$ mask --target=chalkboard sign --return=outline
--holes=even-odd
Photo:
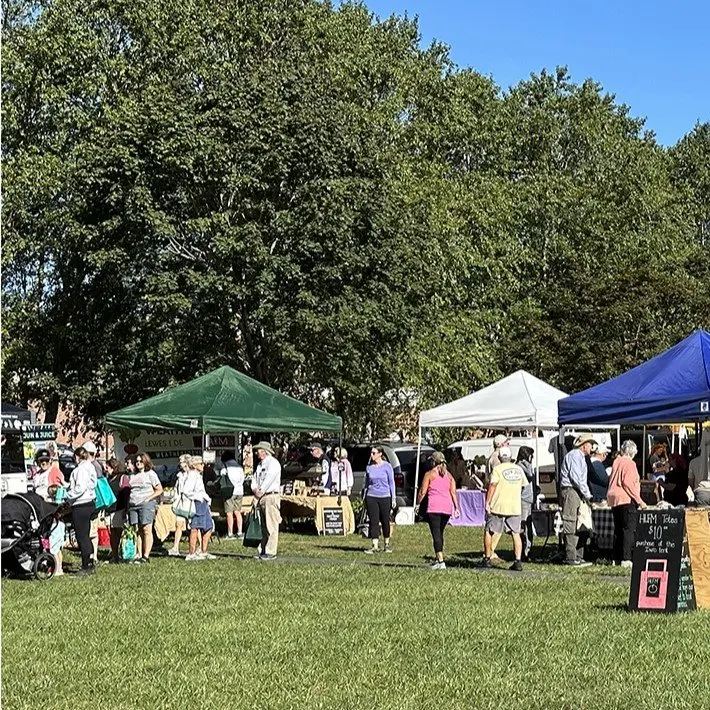
[[[327,507],[323,509],[324,521],[324,526],[323,530],[325,535],[345,535],[343,512],[341,507]]]
[[[629,604],[629,609],[635,611],[648,611],[665,613],[695,609],[692,575],[685,531],[685,514],[683,509],[639,511],[633,558],[633,565]]]
[[[295,481],[293,479],[291,480],[284,481],[283,486],[283,495],[293,495],[294,491],[294,485]]]

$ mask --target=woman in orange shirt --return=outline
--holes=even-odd
[[[625,440],[621,446],[621,455],[614,460],[607,495],[607,502],[612,508],[614,523],[614,565],[619,564],[623,567],[632,567],[632,555],[638,517],[637,508],[646,509],[646,505],[641,498],[640,479],[637,467],[633,459],[638,452],[636,444],[630,440]]]

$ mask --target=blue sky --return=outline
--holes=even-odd
[[[461,66],[467,66],[492,77],[503,90],[543,68],[553,69],[557,65],[566,65],[575,83],[591,77],[617,98],[617,102],[630,106],[632,116],[646,118],[646,128],[653,130],[660,144],[671,145],[692,129],[697,121],[710,122],[710,2],[698,0],[615,0],[572,0],[554,2],[542,0],[365,0],[371,11],[382,17],[398,14],[418,15],[423,44],[428,45],[434,38],[450,45],[452,59]]]

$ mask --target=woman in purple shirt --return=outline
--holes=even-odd
[[[366,473],[364,495],[369,518],[369,537],[373,546],[364,552],[371,555],[379,549],[379,528],[381,523],[384,540],[384,552],[388,553],[392,552],[390,544],[390,511],[396,507],[396,495],[393,469],[390,463],[383,460],[384,449],[378,446],[373,446],[371,450],[371,462],[366,468]]]

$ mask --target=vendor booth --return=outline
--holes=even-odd
[[[421,412],[419,420],[419,449],[421,450],[422,431],[427,428],[442,427],[474,427],[505,430],[519,429],[533,429],[535,434],[535,464],[539,483],[540,430],[557,430],[557,404],[566,394],[523,370],[520,370],[491,385],[455,401]],[[465,501],[468,518],[482,525],[484,505],[483,499],[484,493],[477,491],[465,491],[462,496],[472,498]],[[415,482],[415,501],[419,483],[419,458],[418,454]]]
[[[559,424],[563,426],[578,425],[663,424],[692,421],[696,426],[696,443],[700,445],[700,422],[710,421],[710,333],[699,329],[676,345],[646,362],[612,379],[559,401]],[[629,608],[638,610],[671,611],[710,606],[710,509],[706,507],[685,508],[681,506],[668,509],[648,509],[641,514],[634,552]],[[646,450],[641,453],[645,464]]]
[[[177,462],[181,454],[201,454],[211,440],[213,450],[237,448],[241,432],[342,432],[341,418],[316,409],[277,391],[227,366],[223,366],[192,381],[172,388],[141,402],[110,413],[106,417],[107,427],[112,428],[116,439],[116,454],[121,458],[138,450],[137,441],[156,464]],[[318,530],[325,530],[325,518],[328,508],[344,509],[343,518],[347,520],[352,511],[348,500],[339,496],[322,496],[323,500],[315,504],[304,495],[299,510],[306,517],[314,518]],[[175,522],[169,505],[162,505],[156,517],[156,533],[166,536],[174,529]],[[283,501],[288,505],[291,496],[284,496]]]

